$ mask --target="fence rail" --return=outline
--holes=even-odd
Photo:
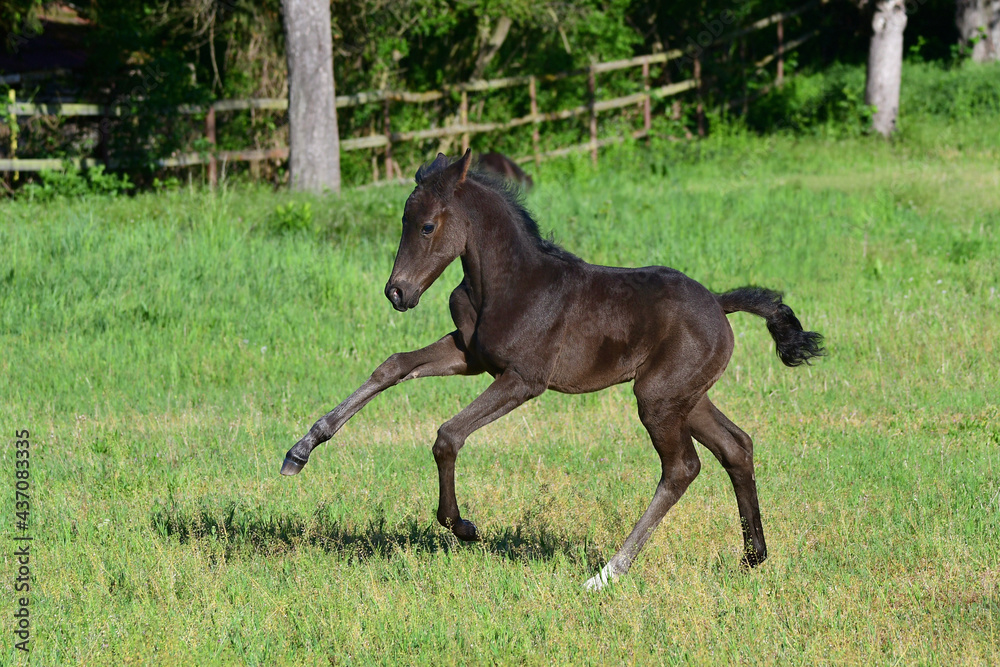
[[[437,90],[422,92],[379,90],[337,96],[335,102],[338,109],[377,103],[384,104],[384,132],[376,134],[342,139],[339,146],[342,151],[385,149],[386,172],[391,183],[401,172],[392,159],[392,146],[399,143],[460,136],[463,150],[468,147],[471,135],[507,130],[527,125],[534,125],[532,154],[526,157],[535,161],[590,150],[593,161],[597,161],[598,148],[632,138],[648,137],[651,127],[650,102],[702,88],[700,55],[688,55],[693,58],[694,76],[687,80],[650,88],[650,65],[662,65],[685,56],[683,50],[675,50],[612,61],[594,63],[588,67],[551,74],[514,76],[490,80],[478,80],[444,86]],[[777,45],[772,53],[753,63],[754,68],[762,68],[777,60],[777,85],[783,81],[783,57],[820,33],[816,29],[786,43],[783,38],[783,21],[825,5],[830,0],[813,0],[794,9],[766,17],[714,40],[712,44],[725,44],[772,26],[777,26]],[[520,86],[528,86],[531,112],[527,115],[498,122],[468,122],[468,92],[486,92]],[[436,101],[454,95],[460,96],[460,109],[457,121],[440,127],[407,131],[392,131],[388,103],[424,103]],[[209,182],[215,186],[218,162],[286,160],[290,151],[286,146],[265,149],[215,150],[188,153],[156,160],[155,165],[165,168],[207,165]],[[80,103],[34,103],[17,102],[0,105],[7,116],[39,116],[127,118],[143,100],[139,99],[128,105],[104,105]],[[164,114],[205,115],[205,138],[210,146],[216,145],[215,126],[217,113],[253,110],[287,111],[288,99],[253,98],[238,100],[221,100],[205,105],[182,105],[166,110]],[[544,112],[538,111],[537,94],[538,84],[550,83],[578,76],[587,76],[588,102],[574,107]],[[538,128],[539,124],[589,115],[589,140],[581,144],[541,152]],[[642,90],[603,101],[596,98],[596,74],[642,67]],[[597,132],[597,114],[638,105],[642,109],[643,129],[620,136],[599,138]],[[114,167],[116,161],[85,158],[65,159],[0,159],[0,172],[58,170],[68,163],[82,169],[104,164]]]

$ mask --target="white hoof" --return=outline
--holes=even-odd
[[[610,563],[603,567],[599,573],[585,582],[584,587],[589,591],[598,591],[612,584],[619,576],[611,570]]]

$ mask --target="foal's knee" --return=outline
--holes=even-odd
[[[457,455],[458,451],[464,443],[460,436],[454,433],[445,424],[438,429],[437,437],[432,450],[435,460],[438,464],[448,461],[454,461]]]

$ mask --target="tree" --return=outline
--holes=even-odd
[[[335,102],[330,5],[329,0],[282,0],[288,71],[289,101],[289,151],[290,186],[294,190],[322,191],[327,189],[340,193],[340,149]]]
[[[1000,60],[1000,0],[956,0],[956,23],[962,42],[966,45],[972,44],[972,59],[977,62],[983,62]]]
[[[498,20],[495,29],[486,41],[481,50],[478,57],[473,71],[470,77],[471,80],[481,79],[487,67],[506,39],[512,24],[512,20],[506,16],[501,16]]]
[[[31,37],[41,32],[41,28],[37,15],[42,4],[41,0],[6,0],[0,7],[0,35],[5,35],[5,39],[0,42],[0,50],[5,49],[9,53],[17,53],[20,49],[21,45]]]
[[[876,110],[873,116],[873,128],[884,136],[889,136],[896,128],[896,121],[898,114],[903,56],[903,35],[907,20],[905,4],[904,0],[877,0],[875,3],[872,24],[873,32],[870,40],[865,97],[865,103],[874,106]]]

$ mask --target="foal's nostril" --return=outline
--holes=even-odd
[[[402,294],[401,290],[397,287],[391,286],[387,286],[386,291],[386,295],[394,307],[400,307],[402,300]]]

